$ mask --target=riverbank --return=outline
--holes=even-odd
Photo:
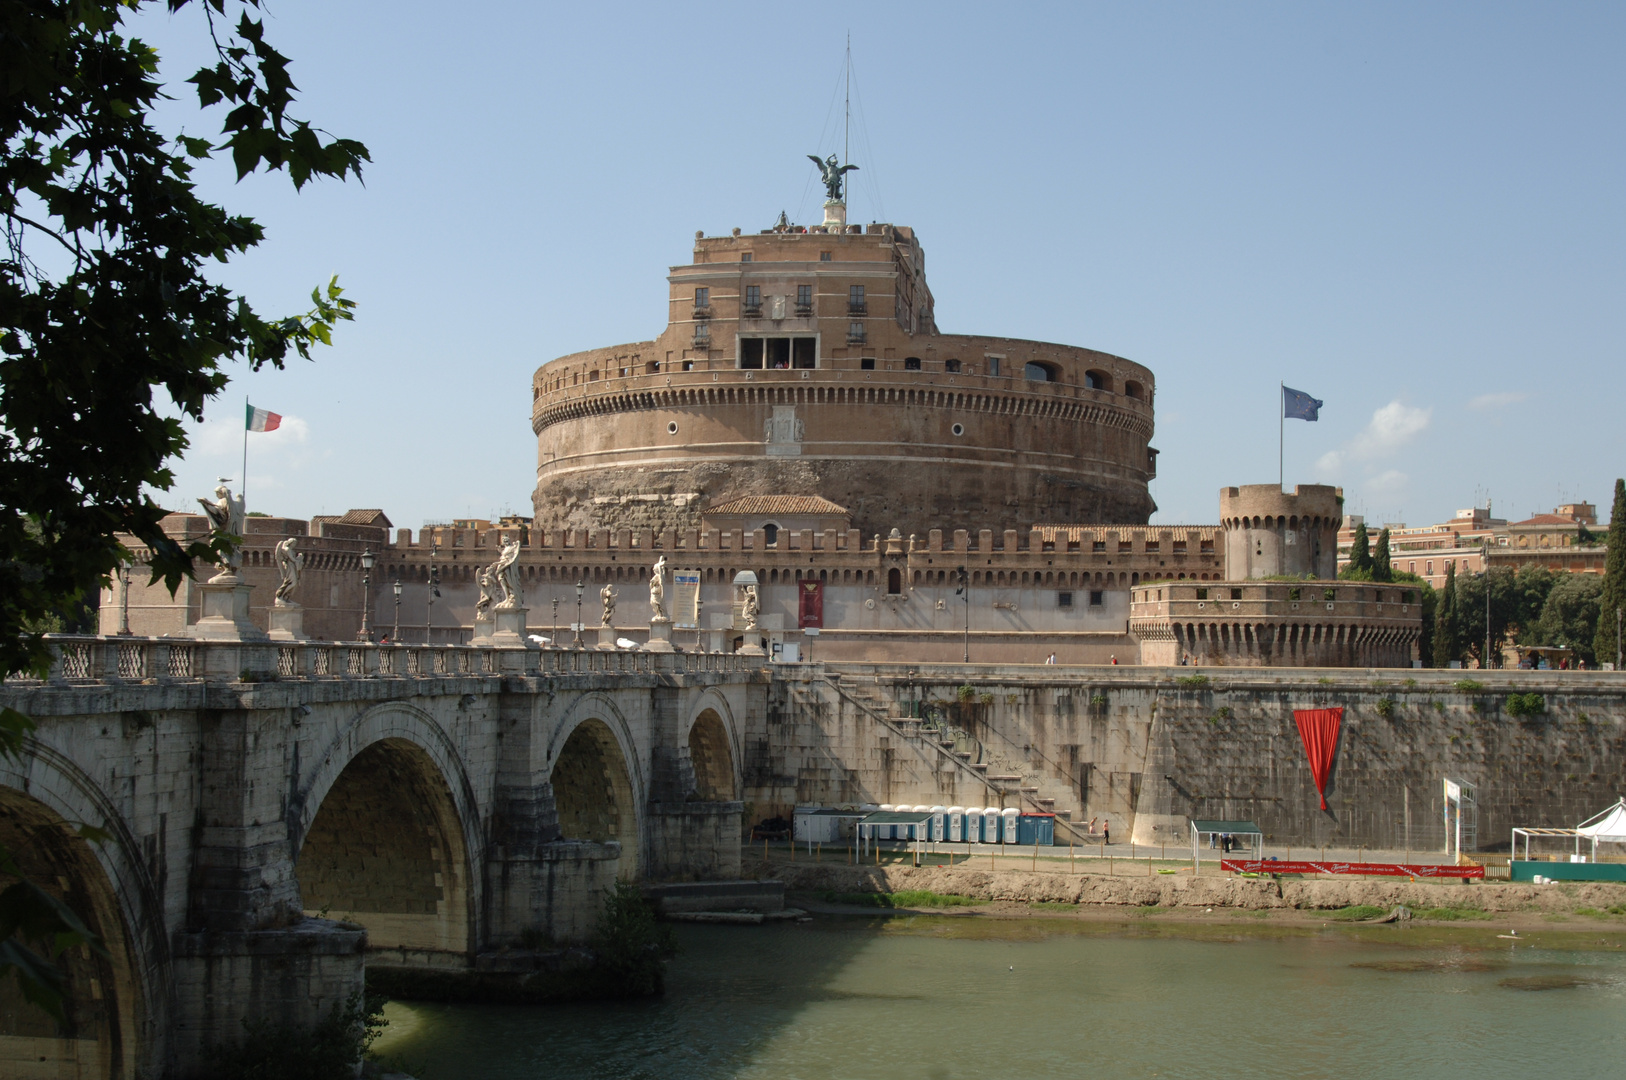
[[[773,869],[790,893],[812,895],[919,891],[970,898],[995,904],[1045,905],[1047,914],[1066,904],[1076,907],[1080,915],[1122,913],[1125,909],[1160,908],[1170,913],[1224,911],[1325,917],[1325,913],[1358,907],[1381,908],[1386,912],[1401,904],[1413,911],[1486,912],[1512,924],[1593,913],[1612,922],[1626,916],[1626,883],[1567,883],[1541,886],[1501,883],[1426,882],[1384,878],[1246,878],[1235,876],[1198,877],[1158,874],[1142,877],[972,869],[964,867],[854,866],[805,864],[776,864]]]

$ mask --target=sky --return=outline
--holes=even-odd
[[[237,181],[224,161],[199,171],[203,195],[264,224],[266,242],[213,274],[271,316],[308,309],[310,290],[336,273],[358,313],[312,361],[234,378],[193,438],[163,504],[180,508],[242,470],[244,398],[287,417],[278,432],[249,435],[248,508],[289,517],[380,506],[398,526],[529,510],[535,467],[528,380],[537,365],[577,350],[653,338],[665,325],[668,267],[688,261],[693,235],[819,220],[820,191],[808,153],[840,150],[843,52],[850,31],[854,81],[849,219],[911,225],[919,232],[941,331],[1023,337],[1102,349],[1150,367],[1157,379],[1155,523],[1212,523],[1222,485],[1333,482],[1368,521],[1430,524],[1485,501],[1514,521],[1583,498],[1608,515],[1614,478],[1626,472],[1620,411],[1626,332],[1625,5],[1608,3],[765,4],[328,3],[271,0],[266,37],[293,61],[299,116],[370,147],[363,183],[316,182],[297,195],[282,173]],[[218,132],[219,109],[200,114],[185,79],[210,53],[200,7],[141,15],[133,29],[161,52],[174,99],[155,119],[167,131]],[[1318,422],[1281,422],[1277,382],[1324,400]]]

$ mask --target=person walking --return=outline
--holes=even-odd
[[[1111,844],[1110,835],[1110,821],[1104,819],[1102,828],[1103,844]]]

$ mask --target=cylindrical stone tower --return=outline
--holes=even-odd
[[[1278,485],[1265,484],[1222,488],[1220,495],[1220,509],[1225,538],[1225,577],[1235,581],[1283,576],[1306,576],[1329,581],[1337,577],[1337,534],[1343,511],[1342,489],[1326,485],[1298,485],[1291,494],[1284,493]]]

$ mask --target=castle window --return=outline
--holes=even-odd
[[[1184,540],[1174,540],[1172,543],[1172,553],[1178,555],[1183,555],[1187,553],[1187,542]]]
[[[1132,553],[1133,549],[1133,541],[1120,539],[1118,546],[1118,553],[1123,554]]]
[[[1067,541],[1066,547],[1066,551],[1070,553],[1077,553],[1080,549],[1080,541],[1071,539]]]
[[[1209,597],[1209,590],[1206,588],[1198,588],[1195,593],[1195,598],[1200,601],[1206,601]]]
[[[740,260],[743,263],[753,262],[753,257],[751,252],[742,252]]]
[[[1052,366],[1037,362],[1029,362],[1024,365],[1024,378],[1029,381],[1050,382],[1055,380],[1056,371]]]
[[[920,371],[922,367],[922,362],[920,358],[916,357],[906,357],[904,363],[904,370],[909,371]]]
[[[811,369],[816,367],[815,351],[816,339],[811,337],[791,338],[792,354],[791,367],[799,369]]]
[[[694,292],[694,306],[697,308],[703,308],[709,306],[709,287],[697,287]]]
[[[763,527],[765,547],[776,547],[779,529],[776,523],[767,523]]]
[[[1160,550],[1160,541],[1148,539],[1144,544],[1144,551],[1149,554],[1158,553]]]
[[[760,286],[752,285],[745,288],[744,306],[748,309],[760,309],[761,305],[761,291]]]
[[[1086,371],[1085,378],[1085,383],[1088,388],[1106,391],[1111,391],[1111,381],[1109,376],[1104,372],[1096,370]]]
[[[1099,540],[1092,541],[1092,553],[1106,553],[1106,545],[1105,541]]]
[[[1073,594],[1068,591],[1063,591],[1057,593],[1057,603],[1059,608],[1069,608],[1073,607]]]
[[[852,344],[860,344],[866,341],[864,323],[855,321],[849,323],[849,327],[847,337],[848,342]]]
[[[887,579],[888,583],[887,590],[889,595],[900,595],[902,591],[902,583],[901,572],[899,568],[894,567],[889,570]]]
[[[1240,588],[1230,588],[1230,598],[1234,601],[1243,599],[1243,590]]]
[[[1288,599],[1291,601],[1297,601],[1301,599],[1301,589],[1298,587],[1289,588],[1288,595]]]
[[[986,356],[987,370],[988,375],[998,377],[1001,372],[1001,357],[995,356]]]
[[[821,251],[819,257],[821,262],[830,262],[832,259],[832,253],[828,251]]]
[[[959,373],[961,370],[961,362],[957,359],[948,359],[944,361],[944,371],[947,373]]]
[[[798,308],[803,308],[810,309],[813,301],[812,292],[812,286],[807,284],[797,285],[796,304]]]
[[[694,341],[697,346],[703,344],[709,344],[710,338],[710,328],[708,324],[704,322],[697,322],[694,328]],[[597,373],[593,373],[595,378]]]
[[[866,314],[867,310],[865,290],[865,285],[852,285],[849,289],[849,314],[856,315]]]
[[[740,338],[740,345],[739,368],[744,369],[759,369],[763,368],[764,344],[764,338]]]
[[[1092,590],[1090,593],[1090,606],[1095,607],[1100,607],[1104,605],[1104,591],[1100,590]]]
[[[1134,399],[1141,399],[1143,396],[1143,389],[1140,383],[1133,381],[1126,381],[1124,388],[1125,395]]]
[[[1199,550],[1200,554],[1213,554],[1214,548],[1214,543],[1212,539],[1201,539],[1199,543]]]
[[[874,370],[876,362],[874,357],[866,357],[860,359],[860,364],[861,370]]]

